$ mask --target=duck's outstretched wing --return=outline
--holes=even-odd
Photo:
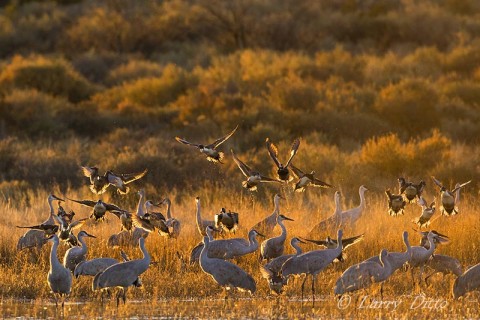
[[[239,169],[240,169],[244,176],[249,177],[251,176],[252,170],[252,169],[238,158],[235,154],[233,150],[234,149],[231,149],[231,153],[235,163],[236,163]]]
[[[266,141],[266,146],[269,154],[272,159],[275,163],[278,168],[282,167],[281,166],[281,164],[278,159],[278,150],[277,146],[273,143],[271,142],[269,138],[267,138]]]
[[[199,144],[190,142],[177,136],[178,137],[175,137],[176,140],[181,143],[187,145],[198,147],[201,145]]]
[[[238,124],[230,133],[225,136],[220,138],[216,140],[212,143],[206,146],[209,148],[215,149],[232,136],[238,128]]]
[[[290,164],[293,158],[296,154],[298,150],[300,144],[300,140],[298,139],[299,138],[295,139],[292,145],[290,153],[290,156],[285,166],[286,169]]]

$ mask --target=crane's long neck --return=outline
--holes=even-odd
[[[458,188],[455,192],[455,204],[458,205],[460,201],[460,189],[462,188]]]
[[[196,219],[197,225],[200,229],[202,226],[201,209],[200,202],[200,201],[197,201],[196,208]]]
[[[427,252],[430,257],[433,253],[435,249],[435,243],[433,239],[433,237],[429,237],[429,244],[430,246],[428,250],[427,251]]]
[[[338,213],[342,211],[341,200],[340,195],[337,195],[336,193],[335,198],[335,213]]]
[[[50,208],[50,212],[49,217],[43,224],[55,224],[55,221],[53,216],[55,213],[52,202],[53,202],[54,199],[52,198],[48,198],[48,203]]]
[[[78,238],[78,242],[82,243],[81,244],[81,254],[86,254],[88,250],[87,245],[84,239],[84,236],[79,236]]]
[[[363,207],[364,209],[366,204],[365,199],[365,190],[362,188],[359,192],[360,199],[360,203],[359,207],[363,209]]]
[[[277,220],[279,221],[277,222],[280,227],[281,227],[282,231],[279,237],[278,238],[279,240],[284,241],[286,240],[287,232],[286,228],[281,220]]]
[[[140,245],[140,249],[143,255],[143,258],[141,259],[142,263],[145,267],[145,270],[150,265],[151,257],[147,250],[145,246],[145,241],[141,241]]]
[[[302,249],[298,244],[299,243],[293,242],[292,241],[291,245],[296,251],[295,255],[299,255],[302,254],[303,250]]]
[[[54,270],[59,268],[59,266],[62,266],[57,257],[57,250],[59,243],[58,241],[54,241],[51,249],[50,260],[50,271]]]
[[[280,198],[276,197],[274,199],[274,208],[273,215],[278,216],[280,214],[279,199]]]
[[[249,235],[249,246],[250,248],[254,248],[255,251],[257,249],[259,244],[257,240],[256,235],[257,234],[253,233]]]
[[[412,252],[411,246],[409,242],[408,236],[404,236],[404,242],[407,248],[405,254],[404,252],[404,256],[405,262],[410,260],[410,259]]]
[[[337,243],[337,247],[334,249],[337,254],[337,256],[341,254],[343,249],[342,239],[342,235],[341,234],[338,238]]]
[[[201,266],[207,264],[210,259],[208,256],[209,244],[209,240],[204,237],[204,246],[201,252],[199,260]]]
[[[171,219],[172,218],[171,215],[171,203],[170,199],[166,199],[167,206],[167,210],[166,215],[167,215],[167,219]]]
[[[137,215],[141,217],[144,216],[145,212],[144,213],[144,208],[145,196],[144,192],[139,192],[140,198],[137,207]]]
[[[384,259],[381,259],[383,267],[382,270],[384,275],[389,275],[391,273],[391,269],[392,267],[388,258],[388,254],[386,255]]]

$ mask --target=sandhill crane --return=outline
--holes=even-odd
[[[303,171],[291,164],[290,166],[292,170],[292,171],[297,178],[298,180],[294,187],[294,191],[299,192],[304,192],[307,186],[319,187],[324,188],[333,188],[334,186],[315,178],[315,171],[311,171],[310,173],[304,173]]]
[[[179,142],[183,144],[192,146],[198,148],[200,152],[206,155],[208,161],[215,163],[223,163],[222,161],[224,158],[224,153],[216,150],[219,146],[232,136],[238,128],[238,124],[229,134],[216,140],[212,143],[207,145],[202,144],[192,143],[178,136],[174,138]]]
[[[316,225],[310,230],[306,237],[311,238],[317,237],[334,228],[336,228],[340,225],[341,218],[340,214],[342,213],[341,199],[341,195],[340,191],[336,191],[334,195],[335,209],[333,214]]]
[[[359,188],[359,192],[360,202],[359,206],[353,208],[342,212],[341,214],[340,212],[340,221],[341,219],[340,227],[346,227],[347,224],[349,224],[351,228],[353,227],[355,222],[360,218],[364,210],[366,205],[365,198],[365,191],[369,190],[363,185],[362,184]]]
[[[206,231],[205,231],[207,226],[211,226],[214,227],[216,223],[212,220],[206,220],[202,219],[201,212],[200,198],[196,196],[195,202],[196,200],[196,220],[197,228],[201,235],[204,236],[206,235]]]
[[[129,286],[140,286],[139,276],[147,270],[150,264],[151,258],[145,246],[145,238],[141,237],[138,243],[143,256],[141,259],[131,260],[124,262],[115,264],[107,268],[102,272],[98,273],[93,279],[92,288],[93,290],[104,289],[112,287],[118,287],[122,288],[122,297],[124,304],[126,301],[126,294]],[[117,295],[117,306],[119,305],[120,297],[120,291]]]
[[[169,231],[169,234],[171,238],[176,238],[179,236],[181,228],[181,224],[179,220],[171,216],[171,200],[167,197],[161,201],[161,204],[165,204],[167,205],[167,209],[166,213],[167,219],[165,223]]]
[[[409,236],[407,231],[403,231],[403,241],[406,247],[406,252],[389,252],[386,257],[390,265],[390,269],[392,274],[397,270],[401,268],[411,259],[412,253],[412,248],[410,245],[408,237]],[[369,261],[379,263],[381,263],[379,257],[380,256],[374,256],[364,261]]]
[[[400,195],[405,195],[406,200],[410,203],[414,202],[415,198],[420,198],[426,185],[425,181],[421,180],[418,184],[414,184],[413,182],[407,182],[404,177],[399,177],[401,178],[398,178],[399,187],[399,191]]]
[[[413,284],[415,287],[414,268],[418,267],[420,268],[419,277],[419,285],[421,282],[422,276],[425,266],[426,262],[430,259],[435,250],[434,235],[432,232],[429,232],[427,237],[429,242],[429,249],[427,249],[423,246],[411,246],[412,255],[408,263],[411,268],[411,272]]]
[[[449,273],[456,275],[457,277],[461,275],[463,271],[462,270],[462,266],[459,260],[453,257],[447,255],[439,254],[435,254],[426,262],[425,266],[430,269],[432,269],[431,273],[425,277],[425,282],[428,283],[427,280],[432,276],[437,273],[442,273],[444,276]]]
[[[392,216],[404,215],[404,210],[406,203],[406,202],[401,194],[397,195],[391,193],[390,189],[386,189],[385,193],[388,199],[388,213]]]
[[[290,221],[294,221],[294,220],[285,216],[281,214],[277,216],[277,223],[280,227],[282,231],[279,236],[270,238],[262,242],[261,247],[261,259],[265,259],[268,261],[279,256],[283,255],[284,249],[284,244],[286,239],[287,233],[286,228],[283,223],[284,220]]]
[[[248,234],[248,240],[241,238],[235,238],[214,240],[212,234],[215,229],[209,225],[206,229],[206,233],[210,243],[208,254],[209,258],[217,258],[226,260],[235,258],[249,254],[256,251],[259,245],[256,236],[264,236],[253,229],[251,229]],[[190,260],[190,264],[193,264],[198,259],[202,249],[203,249],[203,243],[199,243],[192,251]]]
[[[256,191],[259,183],[264,182],[281,182],[281,181],[265,176],[261,174],[257,171],[252,169],[238,158],[234,152],[231,148],[231,153],[234,160],[238,167],[241,171],[246,178],[247,176],[247,180],[242,182],[242,186],[247,189],[251,191]]]
[[[84,175],[89,178],[90,182],[89,188],[93,193],[98,195],[104,193],[110,185],[111,185],[117,188],[117,192],[121,194],[125,194],[129,192],[129,187],[125,186],[128,184],[143,177],[147,173],[147,169],[141,172],[124,174],[117,174],[111,171],[106,171],[103,176],[99,175],[98,168],[96,167],[81,166],[82,171]]]
[[[340,228],[337,235],[338,243],[336,248],[334,249],[317,250],[311,251],[292,257],[285,262],[282,267],[282,277],[288,280],[289,276],[292,275],[308,274],[312,275],[312,293],[313,307],[315,300],[315,276],[329,265],[336,258],[341,254],[342,248],[342,239],[343,233]],[[303,290],[306,276],[302,284],[302,301],[303,299]]]
[[[121,232],[114,234],[110,236],[107,242],[107,247],[134,246],[138,245],[138,241],[141,237],[145,238],[148,236],[148,232],[141,228],[136,227],[131,231],[122,230]]]
[[[210,258],[208,255],[210,240],[206,235],[204,238],[204,247],[201,253],[199,261],[201,269],[207,274],[208,274],[213,278],[215,282],[227,290],[235,288],[242,291],[248,291],[253,294],[256,290],[256,284],[252,276],[238,266],[228,261],[216,258]]]
[[[231,232],[235,233],[236,230],[239,222],[238,213],[229,211],[228,213],[225,208],[222,208],[220,213],[219,214],[215,214],[214,218],[215,226],[218,230],[220,228],[227,232]]]
[[[268,152],[278,169],[277,172],[279,179],[283,181],[289,181],[293,178],[290,177],[288,168],[299,147],[300,143],[300,139],[295,139],[291,147],[290,156],[285,165],[282,164],[278,159],[278,147],[267,138],[266,141],[266,145]]]
[[[101,220],[105,220],[105,215],[107,211],[115,211],[119,212],[126,211],[121,209],[121,208],[114,204],[107,203],[103,201],[100,198],[98,201],[88,200],[79,200],[71,199],[67,197],[69,200],[80,204],[84,206],[90,207],[92,208],[92,212],[89,218],[93,219],[96,221]]]
[[[358,290],[367,288],[374,283],[381,282],[381,296],[383,296],[383,282],[389,278],[392,273],[390,263],[387,257],[388,253],[386,249],[383,248],[379,256],[379,263],[372,261],[366,261],[353,265],[343,272],[343,273],[337,280],[334,289],[334,295],[340,295]]]
[[[480,286],[480,264],[471,267],[455,280],[452,292],[453,294],[453,298],[456,299],[464,295],[468,292],[476,290],[479,290]]]
[[[37,229],[33,229],[29,230],[23,235],[19,239],[17,243],[17,250],[22,250],[26,248],[37,248],[38,253],[41,248],[47,241],[46,234],[41,228]],[[54,214],[55,210],[54,210],[52,202],[56,200],[60,201],[64,201],[64,200],[52,194],[50,194],[47,199],[50,210],[48,219],[44,221],[41,225],[55,225]],[[57,229],[54,233],[58,231],[58,225]]]
[[[343,238],[342,241],[342,252],[339,257],[336,258],[336,260],[343,262],[346,255],[345,254],[345,250],[352,245],[362,240],[363,240],[364,235],[362,234],[360,235],[348,238]],[[319,246],[322,246],[328,249],[335,249],[338,243],[337,240],[332,238],[329,236],[324,240],[318,240],[308,239],[302,238],[302,240],[313,243]]]
[[[295,250],[295,254],[291,254],[283,255],[273,259],[269,262],[264,265],[261,265],[260,268],[262,275],[268,282],[270,290],[280,295],[283,291],[283,286],[285,282],[281,274],[281,270],[282,266],[286,261],[292,257],[297,255],[302,254],[302,250],[298,243],[306,243],[299,238],[295,237],[290,240],[291,245]]]
[[[81,243],[81,247],[73,247],[67,250],[65,253],[63,261],[63,265],[67,268],[72,272],[73,272],[77,264],[86,259],[86,255],[88,250],[87,246],[83,238],[88,237],[97,238],[83,230],[78,233],[77,239]]]
[[[76,265],[73,275],[77,278],[81,275],[94,276],[98,273],[104,271],[108,267],[112,265],[121,262],[116,259],[112,258],[104,257],[102,258],[97,258],[90,260],[86,261],[82,261]]]
[[[471,180],[461,184],[457,184],[453,190],[449,190],[442,185],[443,184],[432,175],[432,179],[436,185],[440,188],[441,196],[441,201],[440,212],[444,215],[448,216],[458,214],[458,209],[456,205],[458,202],[460,195],[460,189],[465,186],[469,184]]]
[[[62,265],[58,259],[57,254],[57,250],[59,243],[59,239],[55,233],[48,241],[54,242],[51,249],[50,260],[50,269],[48,273],[47,280],[50,288],[54,295],[56,306],[58,306],[57,294],[62,301],[62,309],[64,306],[64,302],[65,296],[69,295],[71,290],[72,284],[72,276],[69,270]]]
[[[280,199],[285,199],[279,194],[275,194],[274,199],[274,209],[272,213],[264,219],[252,227],[252,229],[258,230],[258,231],[267,236],[271,235],[277,223],[277,217],[280,213],[280,210],[279,205]]]
[[[429,206],[425,200],[421,195],[417,203],[422,207],[422,212],[421,216],[417,218],[412,220],[413,223],[417,224],[420,228],[429,226],[431,221],[430,221],[435,212],[435,198],[431,203]]]

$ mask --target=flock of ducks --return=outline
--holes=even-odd
[[[125,304],[128,287],[142,286],[140,276],[149,268],[151,258],[145,246],[147,235],[155,232],[167,238],[178,238],[182,226],[179,220],[171,216],[171,201],[167,198],[157,203],[145,199],[145,191],[140,189],[136,212],[130,212],[116,205],[99,200],[88,200],[67,199],[92,209],[89,218],[74,220],[74,211],[67,213],[60,204],[66,200],[52,194],[48,196],[49,217],[39,225],[17,227],[30,229],[18,241],[17,249],[34,248],[40,250],[45,243],[51,242],[50,269],[46,278],[57,305],[59,296],[63,308],[65,297],[71,293],[73,277],[93,276],[92,290],[103,290],[120,287],[116,297],[118,305],[122,299]],[[274,211],[251,228],[247,238],[227,236],[236,232],[239,222],[239,214],[223,209],[210,220],[202,219],[200,197],[195,198],[197,229],[203,240],[191,250],[190,265],[196,264],[220,286],[226,290],[236,289],[255,293],[256,283],[253,277],[230,260],[258,252],[260,273],[267,281],[272,292],[280,294],[292,276],[305,276],[301,286],[302,302],[305,282],[309,274],[312,278],[312,303],[315,304],[315,278],[335,261],[345,261],[345,250],[363,239],[363,233],[346,239],[343,229],[353,228],[365,210],[365,192],[369,190],[363,184],[359,189],[360,205],[347,210],[342,209],[340,192],[336,191],[334,196],[335,210],[332,215],[312,227],[305,237],[292,237],[290,244],[296,252],[292,254],[284,254],[287,239],[288,223],[292,219],[280,213],[280,202],[285,198],[278,193],[273,197]],[[452,273],[457,276],[453,289],[453,295],[456,299],[469,291],[478,289],[480,285],[480,266],[476,265],[463,273],[461,263],[455,258],[434,253],[438,245],[448,241],[448,237],[435,231],[422,231],[422,241],[419,246],[410,246],[406,230],[403,235],[406,252],[393,252],[383,249],[378,255],[347,268],[337,280],[333,289],[336,296],[366,288],[380,282],[383,295],[383,283],[396,271],[407,265],[411,268],[413,285],[415,286],[414,269],[419,268],[418,281],[420,285],[426,266],[433,271],[425,280],[435,273]],[[276,183],[288,186],[293,177],[290,173],[298,179],[292,189],[300,193],[308,187],[334,188],[332,184],[325,183],[314,176],[316,172],[305,173],[291,163],[300,146],[300,139],[294,139],[287,162],[283,163],[278,159],[278,147],[267,138],[266,148],[275,165],[277,175],[274,179],[264,175],[248,166],[231,151],[232,158],[247,180],[243,181],[243,187],[254,192],[261,183]],[[84,239],[96,237],[83,230],[74,234],[87,220],[103,221],[108,211],[120,220],[121,231],[108,239],[108,246],[138,245],[143,255],[141,259],[131,260],[123,254],[123,260],[104,257],[87,260],[87,244]],[[422,194],[427,183],[420,181],[417,185],[399,177],[399,194],[394,194],[387,188],[388,213],[393,216],[403,215],[406,204],[417,202],[422,209],[422,215],[413,222],[422,228],[428,226],[435,211],[435,198],[429,206]],[[129,193],[128,184],[145,176],[147,169],[141,172],[129,174],[119,174],[108,170],[101,176],[97,167],[82,166],[81,170],[89,180],[89,189],[96,195],[101,195],[111,186],[121,194]],[[445,215],[458,214],[459,190],[471,182],[457,184],[453,190],[448,189],[432,176],[433,181],[440,189],[441,213]],[[209,144],[192,143],[183,138],[175,137],[180,143],[198,148],[213,163],[223,163],[226,154],[216,149],[236,132],[238,126],[228,134]],[[69,246],[61,263],[57,256],[57,249],[61,241]],[[300,246],[306,243],[312,243],[323,248],[304,252]],[[324,240],[317,240],[332,230],[336,230],[336,239],[329,236]],[[168,207],[165,215],[155,209],[163,204]],[[57,214],[52,204],[55,200],[58,204]],[[280,230],[280,234],[274,235],[276,225]],[[258,237],[267,238],[260,243]]]

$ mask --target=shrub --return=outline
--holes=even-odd
[[[415,136],[424,132],[427,132],[437,125],[439,118],[436,107],[438,100],[438,95],[432,86],[428,81],[413,79],[411,80],[404,80],[397,84],[390,85],[381,90],[375,103],[375,107],[381,117],[389,122],[390,125],[406,131],[410,135]]]
[[[161,77],[163,72],[163,67],[156,63],[148,61],[142,60],[129,60],[128,63],[119,66],[109,71],[106,81],[109,85],[117,85],[129,82],[143,78],[150,78]]]
[[[0,85],[11,90],[14,88],[23,89],[35,89],[55,96],[59,96],[67,98],[72,102],[78,102],[86,99],[95,92],[96,88],[74,70],[69,63],[62,59],[52,59],[41,56],[33,56],[27,57],[15,56],[7,67],[3,71],[0,75]]]

